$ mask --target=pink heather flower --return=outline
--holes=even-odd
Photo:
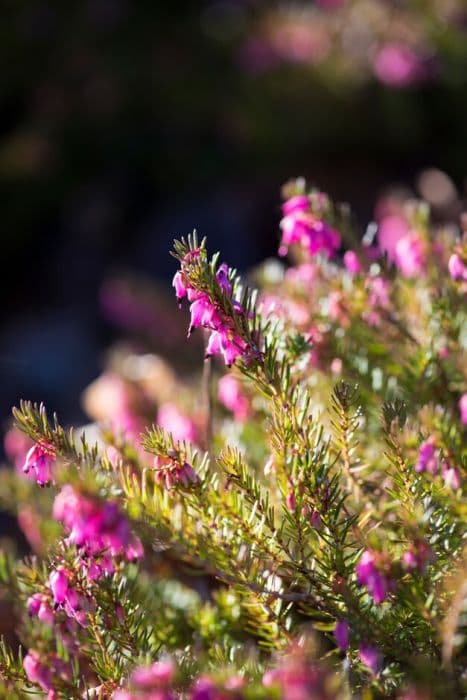
[[[288,215],[299,212],[305,212],[309,211],[310,207],[310,202],[309,198],[305,195],[295,195],[290,198],[283,203],[282,208],[284,215]]]
[[[118,505],[114,502],[101,502],[85,496],[76,491],[71,485],[65,485],[55,499],[53,507],[53,517],[63,523],[66,530],[69,534],[69,541],[78,547],[83,548],[91,555],[100,555],[107,553],[113,556],[121,555],[128,559],[141,556],[142,550],[140,541],[131,533],[127,519],[119,510]]]
[[[197,474],[191,465],[186,462],[180,463],[174,459],[167,457],[155,457],[154,461],[155,471],[154,477],[156,482],[164,486],[169,490],[173,488],[178,484],[188,487],[197,484],[200,480]]]
[[[461,482],[459,471],[454,467],[450,466],[448,462],[444,461],[442,469],[442,476],[445,483],[450,489],[456,490],[460,488]]]
[[[395,262],[404,277],[413,277],[421,275],[425,272],[425,259],[423,241],[416,233],[412,232],[403,237],[397,242],[395,250]]]
[[[249,400],[243,390],[242,385],[239,380],[230,374],[226,374],[219,380],[218,387],[218,397],[220,402],[229,410],[233,413],[236,420],[243,422],[248,418],[249,412]]]
[[[282,234],[279,255],[285,256],[290,245],[299,244],[312,255],[322,252],[331,257],[339,247],[341,242],[339,233],[322,220],[316,217],[311,213],[309,199],[304,196],[296,196],[286,201],[283,205],[284,216],[280,223]]]
[[[294,491],[289,491],[286,497],[286,505],[289,511],[294,511],[296,506],[295,496],[293,492]]]
[[[138,667],[132,674],[130,679],[130,683],[138,688],[145,689],[165,688],[169,687],[172,682],[174,676],[175,668],[171,659],[163,661],[158,661],[149,666]]]
[[[17,519],[18,524],[31,547],[36,553],[42,552],[44,548],[44,544],[41,531],[41,519],[37,511],[29,505],[21,505],[18,509]]]
[[[349,645],[349,637],[350,629],[348,623],[344,620],[338,620],[335,627],[334,631],[334,635],[337,645],[341,651],[346,651]]]
[[[449,257],[448,266],[449,272],[453,280],[460,280],[467,281],[467,265],[465,265],[460,256],[456,252]]]
[[[216,328],[220,321],[220,316],[207,295],[204,295],[192,302],[190,309],[191,319],[189,333],[194,329],[201,326],[207,328]]]
[[[228,275],[228,267],[226,263],[222,263],[216,273],[216,278],[221,288],[226,295],[229,296],[232,294],[232,286],[229,280]]]
[[[65,602],[69,588],[69,584],[70,574],[64,567],[60,566],[56,570],[52,571],[49,577],[49,585],[53,595],[56,604],[62,604]]]
[[[21,471],[25,462],[27,455],[33,444],[32,440],[20,430],[13,426],[6,433],[4,437],[4,448],[5,454],[8,460],[13,463],[16,468]]]
[[[344,253],[343,259],[344,265],[347,271],[352,275],[357,275],[361,273],[363,268],[361,263],[356,253],[351,250],[349,250]]]
[[[435,474],[438,468],[438,452],[433,440],[429,439],[421,444],[419,450],[418,460],[415,466],[415,472],[421,473],[426,471],[431,474]]]
[[[301,285],[307,288],[312,286],[316,279],[318,272],[316,265],[310,262],[307,262],[287,269],[285,273],[285,279],[292,284],[297,285]]]
[[[212,332],[208,341],[205,354],[206,358],[218,353],[222,354],[226,365],[230,367],[238,357],[245,355],[247,348],[246,344],[240,336],[236,335],[234,331],[225,326],[220,326],[218,330]]]
[[[33,683],[37,684],[46,692],[53,689],[52,682],[52,674],[50,668],[43,664],[37,651],[33,650],[30,650],[23,660],[23,666],[29,680]]]
[[[429,561],[433,561],[433,553],[428,544],[424,541],[419,541],[412,544],[408,550],[402,555],[402,563],[405,569],[409,571],[414,571],[418,570],[422,573],[424,572]]]
[[[467,393],[464,393],[459,400],[458,405],[460,413],[460,417],[462,425],[467,425]]]
[[[35,473],[36,478],[38,485],[42,487],[48,484],[52,481],[52,477],[51,468],[55,461],[56,457],[54,449],[52,446],[44,443],[36,443],[31,447],[26,456],[25,462],[23,466],[23,472],[27,473],[32,469]]]
[[[281,691],[280,696],[281,700],[308,700],[312,698],[326,698],[330,697],[328,692],[329,678],[325,672],[317,666],[309,662],[302,650],[296,649],[293,653],[284,658],[279,666],[266,672],[263,677],[263,686],[267,688],[276,688]]]
[[[175,292],[177,300],[180,301],[187,296],[187,288],[181,271],[177,271],[174,276],[173,280],[172,285],[175,289]]]
[[[365,550],[362,555],[356,567],[358,581],[361,585],[365,585],[376,604],[381,604],[385,599],[391,587],[391,582],[381,570],[378,566],[378,555],[370,550]]]
[[[402,216],[398,214],[391,214],[383,217],[379,223],[378,232],[378,244],[381,251],[386,253],[390,262],[395,262],[396,258],[396,248],[399,241],[409,233],[409,226],[407,220]]]
[[[382,656],[378,650],[374,647],[368,644],[361,644],[359,648],[359,654],[361,662],[371,671],[373,675],[377,675],[381,668],[382,662]]]
[[[375,57],[373,66],[376,77],[383,83],[391,87],[400,88],[410,86],[422,76],[422,67],[420,58],[416,52],[410,47],[402,44],[390,43],[382,47]]]
[[[29,615],[38,617],[38,619],[49,626],[53,625],[54,619],[54,612],[50,604],[50,601],[46,595],[40,593],[36,593],[27,599],[27,608]]]
[[[316,530],[320,530],[322,525],[322,522],[320,514],[317,509],[313,509],[310,516],[310,523]]]
[[[175,441],[183,441],[196,442],[197,438],[197,431],[194,422],[189,418],[180,412],[174,404],[170,403],[165,403],[158,408],[157,421],[158,425],[171,433]]]

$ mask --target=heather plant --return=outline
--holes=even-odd
[[[1,505],[15,513],[34,554],[18,559],[12,544],[1,551],[0,578],[3,601],[10,606],[12,624],[1,646],[0,671],[2,697],[95,698],[122,700],[332,699],[394,697],[416,700],[463,696],[466,690],[465,438],[467,421],[466,336],[467,249],[462,224],[434,225],[424,202],[406,201],[384,211],[361,239],[346,207],[334,205],[326,195],[298,180],[285,185],[279,256],[289,256],[290,265],[268,260],[245,283],[194,234],[175,243],[173,254],[180,265],[172,281],[179,305],[189,307],[188,335],[203,335],[206,361],[201,379],[179,379],[164,361],[152,355],[123,354],[86,393],[85,406],[95,422],[83,430],[66,430],[41,407],[24,401],[14,410],[15,424],[7,436],[6,451],[16,468],[2,471]]]

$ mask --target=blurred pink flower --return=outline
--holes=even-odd
[[[421,57],[410,47],[404,44],[388,43],[379,50],[374,59],[373,67],[376,77],[384,84],[393,87],[406,87],[412,85],[423,76]]]
[[[249,412],[249,400],[243,389],[242,385],[238,379],[230,374],[226,374],[219,380],[218,387],[218,397],[220,402],[229,410],[233,413],[236,420],[243,422],[248,418]]]
[[[195,443],[197,439],[197,430],[194,422],[188,417],[180,412],[176,405],[172,403],[166,403],[159,406],[157,417],[157,422],[160,427],[171,433],[175,441],[186,441]]]

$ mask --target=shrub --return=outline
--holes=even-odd
[[[85,401],[101,422],[82,431],[66,430],[41,407],[22,401],[5,446],[20,470],[2,471],[2,504],[15,512],[35,554],[21,561],[5,548],[1,555],[0,578],[5,604],[11,605],[13,629],[1,649],[0,666],[3,697],[19,698],[34,690],[50,698],[205,699],[397,697],[411,699],[464,696],[465,688],[465,501],[462,488],[465,470],[467,248],[455,225],[433,226],[425,204],[409,201],[386,213],[359,243],[345,207],[334,207],[326,195],[297,181],[285,186],[280,254],[292,256],[289,268],[269,260],[253,274],[260,293],[253,292],[194,235],[175,243],[174,254],[180,266],[173,280],[178,302],[190,307],[189,333],[204,334],[206,360],[202,383],[183,384],[158,357],[132,357],[132,381],[110,370]],[[158,409],[158,424],[145,429],[145,418]],[[336,255],[345,242],[347,250],[341,261]]]

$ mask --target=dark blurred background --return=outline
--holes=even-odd
[[[433,166],[447,172],[462,191],[467,159],[467,52],[465,3],[461,0],[405,2],[325,0],[291,4],[249,0],[171,3],[154,0],[90,0],[51,2],[13,0],[3,3],[1,26],[0,188],[2,207],[2,315],[0,327],[0,416],[3,422],[21,397],[45,401],[65,422],[81,420],[79,393],[100,371],[105,348],[119,333],[103,314],[100,289],[107,278],[128,272],[163,282],[167,288],[176,266],[169,254],[171,240],[196,228],[209,238],[209,249],[221,249],[224,258],[242,270],[276,251],[281,184],[290,177],[302,174],[337,198],[351,202],[362,226],[372,217],[375,198],[388,183],[413,186],[422,169]]]

